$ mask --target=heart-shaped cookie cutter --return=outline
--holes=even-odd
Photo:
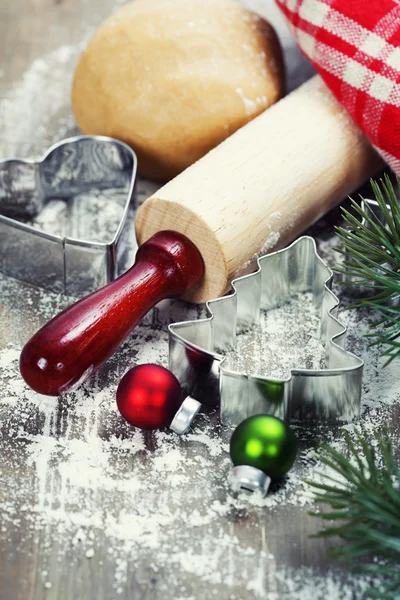
[[[318,420],[348,421],[359,417],[363,367],[363,361],[343,347],[347,328],[337,319],[339,300],[331,290],[333,276],[332,272],[318,255],[315,242],[311,237],[303,236],[286,248],[257,259],[258,271],[232,281],[232,294],[207,302],[209,317],[201,320],[176,323],[169,325],[170,352],[169,357],[170,368],[188,394],[203,404],[220,409],[221,422],[235,426],[249,416],[257,414],[272,414],[289,421]],[[320,315],[320,338],[325,350],[325,369],[292,369],[287,379],[268,378],[235,371],[228,367],[223,353],[234,346],[237,333],[250,330],[258,324],[261,310],[269,310],[282,306],[294,296],[307,292],[311,292],[313,303]]]
[[[114,139],[100,136],[76,136],[62,141],[52,146],[40,161],[13,159],[0,161],[0,234],[0,271],[10,276],[49,290],[76,296],[84,295],[108,283],[116,276],[118,247],[132,198],[136,175],[137,160],[133,151],[125,144]],[[123,213],[115,234],[109,242],[96,242],[45,232],[12,217],[29,216],[39,213],[50,199],[68,200],[81,194],[89,194],[114,189],[124,198]]]

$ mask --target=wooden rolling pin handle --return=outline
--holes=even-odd
[[[162,299],[182,296],[203,277],[203,261],[194,244],[181,234],[170,231],[163,231],[156,234],[138,249],[135,265],[116,280],[75,303],[50,321],[29,340],[22,351],[20,359],[20,370],[23,378],[33,390],[46,395],[58,395],[74,388],[90,376],[111,356],[140,320],[152,307]]]

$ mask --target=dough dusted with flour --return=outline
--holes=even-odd
[[[138,0],[120,9],[100,26],[82,55],[75,74],[72,94],[73,110],[82,133],[107,135],[123,140],[134,148],[138,156],[140,173],[150,178],[164,180],[175,176],[235,131],[279,99],[283,95],[284,77],[281,50],[275,32],[265,20],[244,8],[234,0]]]

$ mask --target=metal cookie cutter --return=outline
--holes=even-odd
[[[290,421],[303,420],[351,420],[359,416],[363,365],[363,361],[343,348],[346,329],[337,319],[339,299],[330,290],[333,274],[318,255],[314,239],[305,236],[300,238],[287,248],[259,258],[257,272],[232,281],[233,294],[207,302],[209,317],[198,321],[176,323],[169,326],[170,348],[170,367],[187,393],[206,405],[219,408],[222,423],[236,425],[253,414],[271,414]],[[235,344],[236,334],[253,328],[259,320],[261,310],[269,310],[284,305],[294,294],[311,292],[314,305],[320,314],[320,338],[325,350],[325,368],[316,370],[304,369],[292,369],[289,377],[285,379],[267,378],[234,371],[226,366],[223,353]]]
[[[0,162],[0,271],[13,277],[53,291],[79,296],[90,292],[106,284],[116,276],[118,246],[127,216],[135,181],[137,161],[135,154],[127,145],[114,139],[98,136],[78,136],[60,142],[49,149],[40,161],[12,159]],[[105,242],[97,237],[89,241],[86,236],[85,225],[91,216],[84,211],[88,201],[101,195],[111,204],[118,202],[122,215],[116,230],[112,230]],[[36,215],[42,215],[50,200],[63,200],[66,213],[66,227],[58,234],[49,233],[32,226],[30,219]],[[92,205],[92,217],[97,209]],[[60,223],[55,221],[58,231]]]

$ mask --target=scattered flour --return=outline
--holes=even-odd
[[[75,45],[61,47],[44,57],[36,59],[25,73],[18,85],[4,97],[0,98],[0,129],[2,133],[0,158],[8,158],[19,156],[23,158],[42,153],[46,149],[46,145],[59,140],[71,133],[75,133],[76,126],[71,111],[65,110],[66,104],[70,96],[71,80],[74,64],[82,49],[83,45]],[[40,102],[36,101],[39,92]],[[46,89],[46,93],[41,92]]]
[[[316,369],[323,368],[325,352],[319,336],[320,317],[313,303],[311,292],[292,297],[289,302],[278,308],[268,311],[261,311],[259,323],[250,330],[237,335],[235,348],[227,352],[225,366],[232,370],[265,377],[286,378],[290,376],[291,368],[311,368]]]
[[[251,115],[255,113],[257,111],[259,102],[250,99],[246,97],[244,93],[242,88],[238,87],[237,89],[236,87],[236,92],[243,102],[245,109],[247,115]],[[266,100],[265,98],[264,103]]]
[[[273,249],[278,244],[280,237],[280,233],[278,232],[272,232],[267,238],[263,245],[261,250],[260,253],[262,255]]]
[[[110,243],[113,238],[122,218],[128,191],[113,189],[100,191],[95,190],[78,194],[66,201],[57,199],[48,201],[38,215],[29,221],[30,225],[42,231],[56,235],[100,243]]]
[[[315,588],[314,598],[325,598],[328,589],[330,600],[361,597],[368,582],[336,570],[320,574],[308,565],[297,569],[288,566],[280,555],[280,546],[270,534],[281,511],[295,511],[299,518],[313,505],[312,492],[303,481],[310,478],[318,482],[325,471],[313,442],[318,438],[328,440],[342,449],[342,431],[357,432],[361,426],[357,423],[331,429],[323,426],[316,432],[296,427],[299,444],[297,463],[284,482],[266,498],[231,495],[226,483],[230,465],[228,446],[230,431],[219,427],[215,413],[200,415],[192,431],[182,438],[165,431],[146,433],[130,428],[118,415],[115,404],[116,385],[123,372],[134,363],[153,361],[167,364],[167,336],[164,325],[178,308],[172,303],[165,308],[158,308],[146,318],[106,369],[80,389],[59,399],[41,396],[28,389],[18,375],[19,347],[10,344],[0,351],[0,369],[3,385],[0,395],[0,472],[10,474],[11,464],[24,464],[24,473],[10,484],[12,490],[18,482],[18,494],[1,498],[3,535],[11,534],[17,528],[34,537],[40,535],[54,536],[93,561],[114,560],[116,598],[125,591],[133,570],[147,563],[152,577],[158,580],[161,591],[164,572],[168,570],[168,584],[174,589],[184,588],[187,598],[191,597],[189,580],[196,578],[196,590],[211,589],[210,597],[229,586],[232,598],[264,598],[268,589],[268,600],[304,598]],[[362,424],[372,433],[384,423],[393,403],[398,402],[400,375],[395,364],[382,371],[377,350],[368,350],[362,334],[368,331],[368,315],[355,311],[341,313],[341,319],[350,329],[350,347],[366,360],[363,397]],[[48,315],[60,307],[62,299],[51,294],[25,287],[28,300]],[[5,302],[16,295],[22,284],[0,277],[0,291]],[[291,309],[296,321],[303,310],[310,312],[308,304],[295,302]],[[232,525],[237,518],[254,523],[249,531]],[[283,317],[278,310],[270,325],[278,333]],[[262,350],[256,344],[251,351],[259,361]],[[246,597],[238,586],[240,581],[246,581]],[[107,557],[99,549],[108,548]],[[313,544],[303,538],[301,544]]]
[[[123,373],[134,364],[151,361],[167,365],[167,322],[204,316],[202,309],[177,302],[163,303],[149,314],[116,355],[88,384],[60,399],[41,396],[28,389],[17,373],[21,343],[43,323],[68,303],[66,298],[34,289],[0,275],[0,504],[1,514],[0,535],[1,541],[19,539],[24,551],[32,546],[41,546],[40,578],[45,589],[52,589],[51,559],[55,554],[57,563],[77,564],[86,559],[100,573],[104,564],[114,571],[114,598],[128,597],[133,584],[155,585],[145,596],[153,599],[200,600],[225,597],[231,600],[360,600],[368,583],[362,578],[349,576],[336,566],[323,571],[307,564],[305,556],[316,556],[314,541],[304,537],[306,512],[313,505],[312,494],[303,479],[319,479],[324,470],[314,443],[316,438],[326,439],[342,449],[342,431],[358,432],[359,423],[331,429],[322,426],[318,431],[297,428],[299,451],[296,464],[283,483],[266,498],[231,495],[226,483],[230,465],[228,450],[230,432],[220,427],[215,413],[200,414],[192,431],[181,439],[170,432],[145,433],[131,429],[118,415],[115,404],[115,389]],[[0,99],[0,125],[2,133],[0,157],[40,155],[48,145],[77,131],[68,104],[72,72],[82,46],[64,46],[34,61],[15,88]],[[349,347],[366,361],[363,391],[362,424],[372,433],[388,421],[399,404],[400,374],[396,363],[383,371],[378,349],[369,350],[362,335],[368,331],[368,315],[360,311],[341,314],[341,320],[350,328]],[[289,78],[289,91],[313,72],[293,45],[283,20],[271,0],[247,0],[246,5],[273,18],[285,47]],[[154,191],[157,186],[139,178],[136,190],[137,204]],[[277,337],[284,316],[277,311],[273,320],[264,324]],[[266,346],[260,335],[249,350],[259,362]],[[306,549],[296,562],[300,567],[292,567],[285,553],[296,553],[296,544]],[[266,242],[263,253],[277,243],[279,234],[273,232]],[[39,225],[44,226],[56,215],[57,208]],[[331,239],[323,247],[330,259]],[[291,528],[287,535],[281,525],[286,523]],[[272,228],[279,219],[278,212],[271,221]],[[35,101],[42,89],[41,102]],[[300,350],[293,345],[289,353]]]

